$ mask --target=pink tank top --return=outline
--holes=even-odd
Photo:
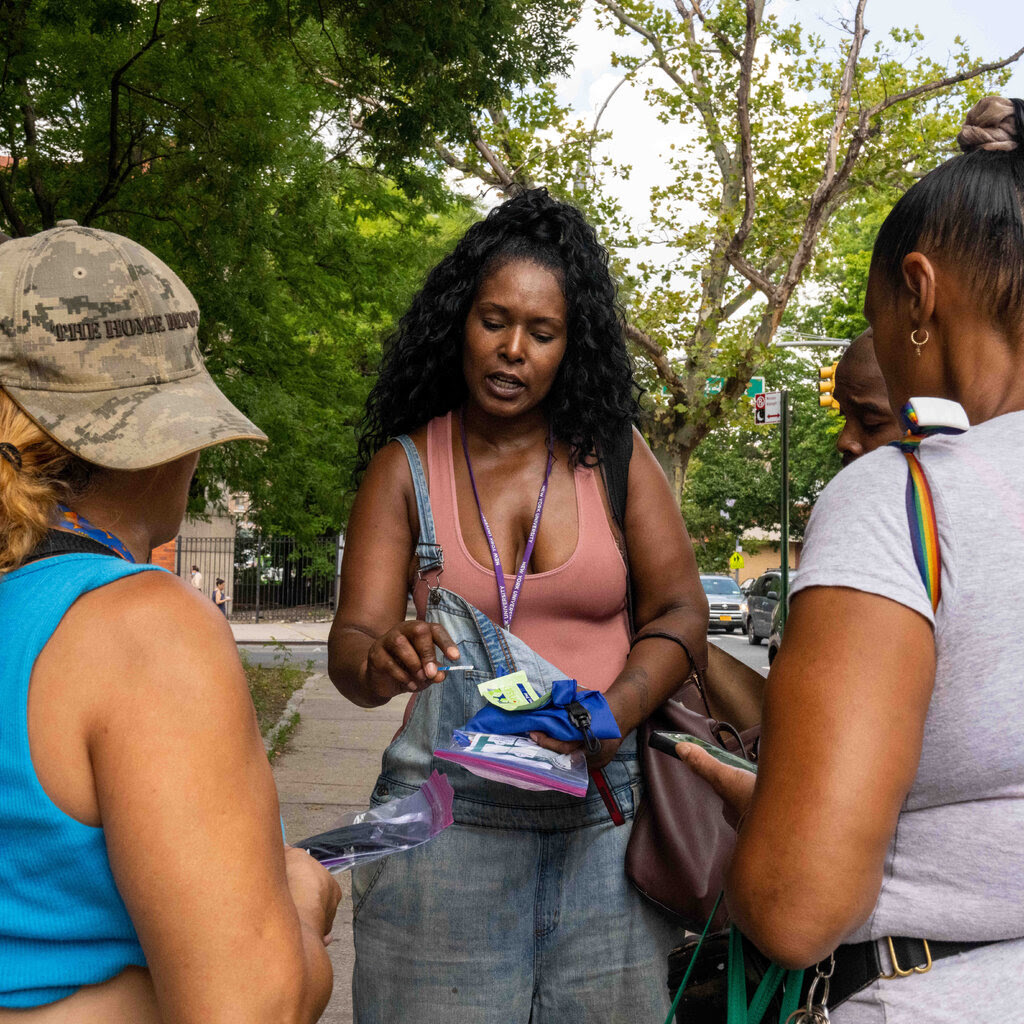
[[[578,528],[577,546],[568,561],[554,570],[526,575],[521,589],[511,631],[544,658],[587,689],[606,690],[622,670],[629,650],[625,565],[609,525],[593,468],[577,466],[574,471]],[[460,529],[456,498],[450,414],[430,420],[427,431],[427,464],[430,496],[437,539],[445,554],[441,586],[456,593],[500,625],[501,613],[493,567],[479,564],[468,551]],[[425,613],[426,586],[418,584],[414,595],[418,616]],[[510,594],[515,576],[506,575],[506,585]]]

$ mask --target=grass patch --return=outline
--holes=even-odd
[[[270,746],[267,752],[269,761],[274,762],[277,756],[287,748],[293,733],[300,720],[300,713],[296,710],[281,726],[274,736]]]
[[[273,665],[259,665],[248,659],[243,651],[241,657],[248,683],[249,689],[256,712],[261,735],[265,736],[279,720],[291,695],[303,686],[311,671],[312,661],[303,667],[288,663],[284,654],[278,654]]]

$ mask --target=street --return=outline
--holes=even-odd
[[[768,659],[768,643],[766,639],[758,646],[750,646],[745,634],[741,632],[730,634],[718,632],[708,634],[708,643],[713,643],[744,664],[766,676],[769,668]]]

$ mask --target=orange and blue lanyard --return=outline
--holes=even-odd
[[[75,534],[86,537],[110,549],[114,554],[131,563],[135,563],[136,559],[120,539],[114,535],[96,526],[83,516],[62,504],[57,504],[58,518],[54,526],[58,529]]]

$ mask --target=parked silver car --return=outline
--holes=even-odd
[[[747,603],[739,587],[731,577],[720,575],[701,575],[700,579],[709,603],[709,618],[708,629],[723,629],[731,634],[738,628],[742,628],[747,614]]]

